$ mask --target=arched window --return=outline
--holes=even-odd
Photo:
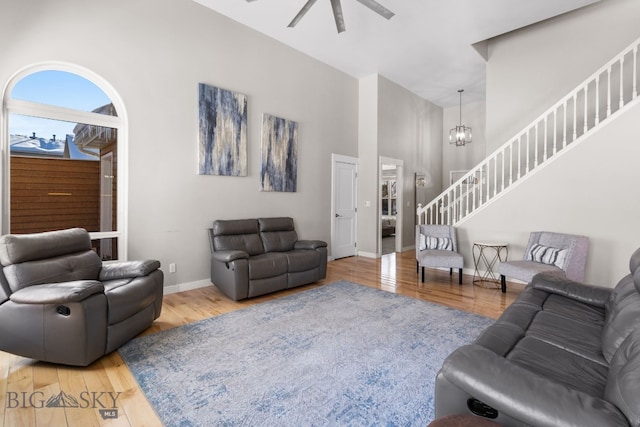
[[[126,259],[125,206],[126,197],[125,132],[124,108],[115,91],[97,76],[79,67],[59,65],[33,67],[16,74],[4,90],[2,142],[3,149],[2,200],[2,233],[31,233],[75,227],[85,228],[91,235],[93,247],[103,260]]]

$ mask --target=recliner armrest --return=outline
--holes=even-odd
[[[225,263],[233,261],[239,259],[248,259],[249,257],[248,253],[244,251],[236,250],[230,250],[226,251],[214,251],[212,254],[212,259]]]
[[[532,278],[531,285],[534,289],[541,290],[573,299],[580,302],[595,306],[604,307],[611,294],[612,289],[581,283],[550,273],[539,273]]]
[[[104,292],[104,286],[101,282],[92,280],[81,280],[77,281],[47,284],[30,286],[22,289],[11,294],[10,299],[12,302],[24,304],[58,304],[83,301],[88,297],[92,295]]]
[[[294,249],[310,249],[314,250],[323,247],[327,247],[327,243],[323,241],[317,240],[299,240],[295,242]]]
[[[126,261],[104,264],[103,265],[99,273],[99,280],[104,281],[145,276],[160,268],[160,262],[157,260],[143,260],[141,261]]]
[[[626,417],[610,402],[567,387],[557,382],[532,372],[481,346],[475,345],[467,345],[458,349],[447,358],[438,376],[442,376],[451,383],[490,406],[529,425],[542,426],[617,426],[629,425]]]

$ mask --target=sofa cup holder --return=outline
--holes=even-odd
[[[475,415],[485,418],[492,419],[496,419],[499,414],[497,410],[486,404],[474,398],[467,399],[467,406],[470,411]]]

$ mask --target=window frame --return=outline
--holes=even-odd
[[[88,69],[72,64],[57,62],[47,62],[26,67],[15,73],[8,81],[2,91],[3,108],[0,122],[0,151],[1,163],[0,186],[2,193],[0,200],[0,234],[7,234],[10,229],[10,140],[8,123],[10,114],[15,114],[108,127],[116,129],[118,134],[117,147],[118,154],[117,171],[117,230],[106,232],[89,232],[92,240],[111,238],[117,238],[118,246],[118,260],[128,260],[128,230],[127,226],[128,198],[128,130],[126,110],[120,96],[103,78]],[[31,74],[42,71],[62,71],[75,74],[91,82],[103,91],[113,104],[119,116],[112,116],[91,112],[15,99],[10,97],[12,90],[19,81]]]

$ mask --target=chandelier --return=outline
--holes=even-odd
[[[460,97],[460,124],[449,130],[449,140],[450,144],[454,144],[457,146],[464,146],[472,142],[472,131],[471,127],[464,126],[462,123],[462,95],[463,89],[458,90]]]

